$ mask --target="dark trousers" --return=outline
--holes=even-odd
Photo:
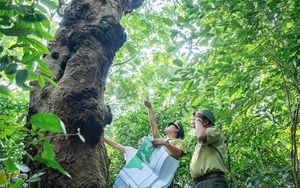
[[[221,176],[222,177],[215,177],[205,180],[202,181],[197,183],[194,187],[195,188],[228,188],[228,185],[226,180],[225,177]]]

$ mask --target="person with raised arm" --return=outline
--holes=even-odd
[[[138,149],[132,147],[126,146],[124,146],[118,143],[108,139],[104,137],[104,142],[110,146],[118,150],[123,153],[124,153],[124,157],[126,161],[126,164],[134,157],[138,150]],[[138,143],[138,147],[140,147],[144,141],[146,137],[144,137],[140,139]]]
[[[196,135],[197,139],[197,143],[190,163],[190,172],[193,179],[195,183],[195,188],[228,188],[228,185],[225,176],[226,169],[225,164],[225,138],[221,131],[219,127],[215,126],[215,117],[212,111],[206,109],[202,110],[199,110],[193,113],[194,119],[193,117],[192,126],[195,130]]]
[[[187,152],[185,141],[183,140],[184,136],[184,132],[182,124],[179,120],[174,121],[176,122],[171,122],[169,123],[164,131],[166,138],[165,138],[159,134],[158,127],[156,123],[156,119],[153,111],[151,103],[147,97],[144,101],[144,103],[148,110],[148,116],[151,127],[152,133],[152,135],[154,139],[152,142],[154,147],[163,146],[165,150],[166,150],[168,154],[178,160],[180,157],[184,156]]]

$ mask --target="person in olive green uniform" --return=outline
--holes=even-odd
[[[215,117],[213,113],[209,110],[201,110],[194,113],[194,117],[193,119],[192,126],[195,130],[197,138],[197,142],[190,164],[190,170],[191,176],[196,184],[194,188],[228,188],[228,185],[224,175],[226,171],[224,155],[225,146],[224,143],[225,139],[221,131],[215,124]]]
[[[182,123],[178,120],[174,122],[169,123],[167,127],[164,132],[165,132],[167,138],[165,139],[160,135],[158,129],[153,111],[152,106],[148,98],[144,101],[145,106],[148,108],[148,115],[152,131],[152,135],[154,139],[152,143],[153,143],[154,147],[160,146],[164,146],[164,147],[168,154],[178,160],[181,157],[185,155],[187,151],[186,146],[186,145],[183,139],[184,137],[184,131],[182,125]]]

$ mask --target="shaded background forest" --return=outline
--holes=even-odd
[[[193,187],[189,172],[189,163],[196,141],[191,128],[192,112],[197,109],[208,108],[213,109],[217,120],[216,125],[220,127],[227,138],[226,163],[228,171],[226,177],[231,187],[299,187],[299,114],[300,102],[299,75],[300,17],[300,1],[281,0],[268,2],[264,1],[193,1],[185,0],[168,2],[151,0],[144,2],[143,6],[123,17],[121,23],[126,30],[127,40],[123,47],[117,52],[108,77],[105,94],[105,103],[111,107],[113,115],[113,123],[105,127],[105,136],[124,145],[136,147],[139,139],[151,133],[146,110],[142,102],[147,95],[152,101],[159,128],[163,130],[168,122],[180,119],[183,123],[186,134],[185,140],[188,148],[188,155],[180,160],[180,166],[175,177],[177,187]],[[23,139],[27,133],[24,126],[28,102],[28,90],[34,89],[25,84],[31,80],[38,80],[41,85],[53,75],[43,66],[47,79],[33,73],[35,69],[22,61],[18,62],[11,57],[24,57],[24,49],[14,37],[19,36],[18,30],[14,30],[16,34],[6,31],[4,15],[7,10],[1,6],[1,59],[0,130],[0,159],[1,178],[7,173],[17,171],[13,164],[21,161],[24,149]],[[37,39],[28,42],[34,43],[34,49],[40,49],[39,53],[32,54],[32,62],[37,61],[43,53],[47,53],[47,49],[35,41],[52,40],[51,36],[44,34],[48,30],[52,34],[57,26],[54,15],[58,2],[50,1],[43,1],[52,11],[46,10],[43,14],[48,15],[47,22],[43,17],[29,27],[36,28],[44,27],[45,32],[35,32]],[[111,183],[113,183],[118,173],[125,164],[123,154],[107,146],[108,155],[111,159],[110,171]],[[20,70],[30,70],[25,80]],[[7,70],[9,66],[17,71],[11,73]],[[7,180],[3,184],[13,180],[6,175]],[[14,82],[18,86],[13,88]],[[38,27],[36,23],[42,23]]]

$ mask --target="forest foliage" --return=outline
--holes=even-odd
[[[299,187],[299,121],[300,95],[299,82],[300,50],[300,2],[288,0],[264,1],[235,1],[193,1],[189,0],[173,1],[163,1],[149,0],[138,10],[124,16],[121,21],[127,32],[127,41],[116,55],[107,80],[105,101],[112,109],[114,116],[113,123],[106,126],[105,136],[123,145],[135,147],[140,138],[151,133],[146,108],[142,102],[148,95],[152,103],[161,134],[167,123],[179,119],[183,122],[186,135],[185,139],[188,149],[188,154],[180,160],[180,164],[175,177],[176,187],[192,187],[193,183],[189,174],[189,162],[196,142],[191,125],[192,112],[198,109],[209,108],[215,113],[217,120],[216,125],[221,128],[226,137],[226,165],[228,170],[226,177],[231,187]],[[46,80],[54,84],[51,72],[42,61],[42,54],[50,54],[42,40],[54,40],[47,30],[54,25],[50,20],[51,13],[45,7],[55,10],[58,2],[44,0],[37,3],[24,5],[25,1],[18,1],[13,5],[2,3],[0,7],[0,35],[1,39],[0,46],[1,57],[0,68],[1,73],[0,100],[1,115],[0,144],[0,185],[20,185],[28,180],[26,174],[17,180],[12,181],[12,175],[21,169],[10,167],[21,163],[24,150],[23,139],[27,133],[24,120],[28,106],[28,90],[35,89],[28,85],[29,81],[37,80],[43,88]],[[108,155],[111,159],[110,172],[112,184],[125,163],[123,154],[107,146]],[[39,139],[38,146],[48,142]],[[15,84],[24,91],[16,92]],[[35,72],[37,66],[43,73]],[[49,150],[50,156],[54,159],[53,153]],[[42,131],[35,133],[43,135]]]

